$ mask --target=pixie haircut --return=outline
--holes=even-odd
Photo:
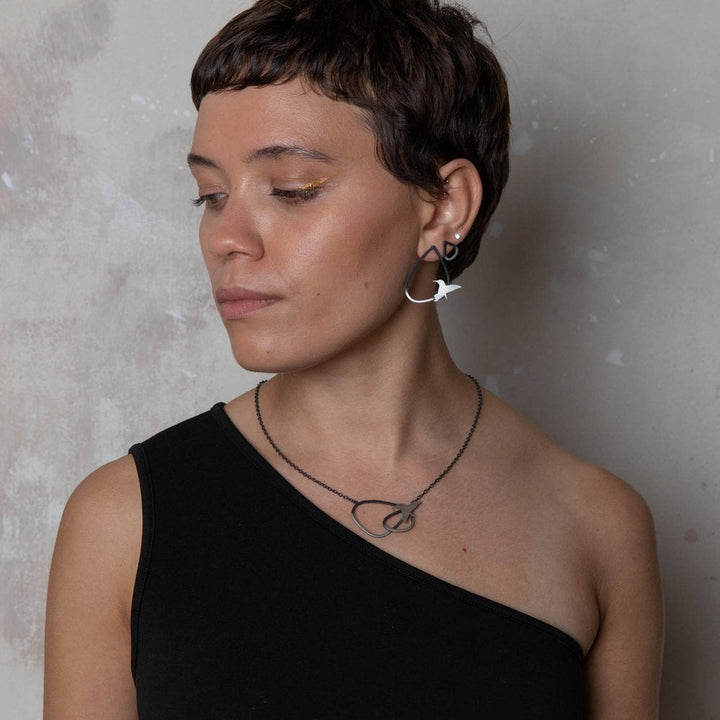
[[[233,18],[204,48],[192,72],[191,85],[193,102],[198,109],[205,94],[283,83],[297,78],[321,95],[358,106],[376,137],[377,159],[395,178],[439,198],[444,191],[438,167],[455,158],[466,158],[476,166],[483,184],[483,197],[479,214],[460,245],[458,258],[448,265],[454,279],[476,258],[481,238],[498,203],[509,173],[508,147],[510,124],[507,86],[502,68],[488,46],[474,36],[477,27],[487,36],[485,25],[461,7],[443,4],[437,0],[259,0],[252,7]]]

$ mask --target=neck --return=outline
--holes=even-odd
[[[397,328],[388,330],[388,337],[368,339],[366,344],[330,361],[309,369],[275,376],[263,389],[261,402],[263,414],[275,439],[288,455],[296,454],[298,458],[309,457],[313,447],[332,448],[338,458],[365,455],[367,464],[389,468],[401,466],[408,455],[417,456],[418,446],[430,452],[456,445],[466,432],[476,404],[476,396],[471,382],[454,364],[444,341],[436,313],[433,308],[411,332],[398,335]]]

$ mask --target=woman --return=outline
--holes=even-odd
[[[230,22],[205,48],[193,72],[192,89],[199,116],[188,162],[199,188],[200,242],[220,314],[240,366],[276,375],[253,391],[157,435],[86,478],[67,503],[53,560],[48,601],[46,719],[63,718],[613,718],[657,718],[662,612],[652,521],[644,502],[623,482],[570,456],[454,365],[443,339],[434,302],[457,298],[455,278],[470,264],[507,179],[509,117],[504,76],[490,50],[475,38],[468,13],[426,0],[262,0]]]

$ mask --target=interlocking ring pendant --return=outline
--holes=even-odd
[[[411,531],[415,524],[415,518],[414,511],[422,501],[418,499],[407,504],[381,500],[364,500],[354,503],[351,512],[352,517],[358,527],[369,536],[376,538],[383,538],[395,533],[403,533]],[[359,518],[357,514],[357,509],[361,506],[370,504],[390,506],[394,510],[384,517],[382,521],[384,532],[378,533],[371,531]],[[393,522],[397,517],[397,521]]]

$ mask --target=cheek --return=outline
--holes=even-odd
[[[207,245],[202,238],[202,233],[200,233],[200,243],[199,241],[201,255],[208,274],[211,280],[213,279],[215,273],[220,265],[219,259],[208,250]]]
[[[211,260],[211,256],[208,250],[207,236],[208,234],[208,224],[204,211],[198,227],[198,238],[199,246],[203,259],[206,264]]]
[[[384,221],[371,213],[348,212],[341,226],[333,227],[327,236],[328,242],[318,242],[315,246],[318,252],[298,260],[294,265],[293,279],[306,297],[312,302],[315,313],[324,316],[326,323],[337,313],[353,315],[359,309],[364,316],[385,312],[381,309],[393,305],[403,297],[402,289],[405,278],[408,258],[412,259],[416,240],[402,223],[395,224],[391,216]]]
[[[371,289],[382,283],[392,285],[404,280],[407,265],[416,255],[420,229],[419,217],[406,196],[395,189],[395,193],[390,192],[385,195],[376,195],[348,210],[346,217],[349,244],[353,245],[348,262],[354,263],[350,269],[362,287],[368,282]]]

